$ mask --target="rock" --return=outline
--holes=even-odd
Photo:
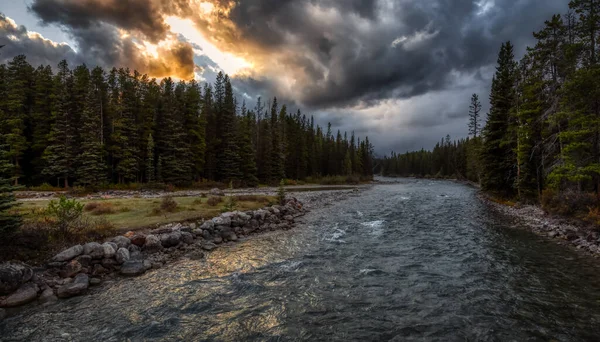
[[[68,263],[60,273],[61,278],[70,278],[82,271],[82,265],[76,260],[72,260],[72,261]]]
[[[201,251],[199,251],[195,250],[197,251],[192,251],[192,252],[186,255],[186,256],[192,260],[200,260],[204,258],[204,253]]]
[[[104,251],[104,253],[103,255],[105,259],[109,259],[114,257],[116,252],[116,250],[112,245],[108,243],[104,243],[102,246]]]
[[[208,242],[203,244],[202,244],[201,248],[206,251],[211,251],[217,248],[217,246],[213,243]]]
[[[101,275],[103,275],[109,273],[109,272],[105,267],[100,264],[96,264],[93,268],[92,275],[96,276]]]
[[[76,245],[54,256],[52,260],[60,262],[65,261],[69,261],[80,255],[84,252],[84,248],[80,245]]]
[[[215,225],[215,224],[212,220],[208,220],[202,224],[200,228],[204,230],[212,231],[214,229]]]
[[[161,251],[163,248],[161,241],[156,235],[148,235],[147,234],[145,243],[143,248],[146,252],[151,253],[155,253]]]
[[[91,264],[92,260],[91,256],[87,255],[81,255],[75,259],[76,261],[80,263],[82,267],[89,267]]]
[[[262,209],[254,211],[253,215],[253,219],[257,220],[258,221],[264,221],[266,218],[268,214],[269,213],[265,210]]]
[[[284,220],[289,222],[293,222],[294,220],[293,216],[289,215],[287,215],[283,217]]]
[[[89,282],[90,284],[90,286],[96,286],[100,284],[101,284],[102,280],[99,278],[91,278]]]
[[[126,232],[123,236],[131,240],[131,239],[135,234],[135,232],[131,231],[127,231],[129,232]]]
[[[104,256],[104,249],[102,245],[96,242],[92,242],[88,243],[83,246],[84,250],[84,254],[89,255],[94,259],[102,259]]]
[[[14,307],[23,305],[31,302],[36,299],[39,290],[38,286],[32,283],[26,283],[21,286],[13,293],[7,297],[7,298],[0,302],[0,307]]]
[[[275,206],[273,206],[269,208],[269,211],[275,215],[279,215],[280,214],[280,210]]]
[[[182,232],[181,235],[181,241],[189,245],[194,243],[194,237],[191,233],[187,232]]]
[[[233,218],[232,219],[232,225],[236,227],[240,227],[245,225],[252,217],[243,212],[236,212]]]
[[[163,264],[159,262],[153,262],[152,265],[152,269],[158,269],[162,268]]]
[[[226,213],[212,219],[213,222],[216,227],[230,227],[231,225],[231,217],[225,214],[228,214]]]
[[[126,262],[121,266],[120,274],[127,276],[138,276],[144,274],[147,269],[144,263],[146,260],[143,261],[139,260],[130,260]],[[150,266],[151,268],[151,263]]]
[[[49,262],[47,265],[48,268],[61,268],[65,266],[66,264],[66,262]],[[91,257],[90,258],[91,260]]]
[[[224,241],[223,240],[220,236],[216,236],[213,240],[214,243],[216,244],[220,244]]]
[[[192,231],[196,229],[197,227],[196,223],[190,223],[190,224],[189,226]]]
[[[569,241],[573,241],[577,239],[578,239],[578,235],[574,231],[570,230],[568,231],[567,231],[565,235],[566,235],[566,239]]]
[[[209,191],[210,196],[211,195],[216,196],[225,196],[225,195],[224,191],[217,188],[214,188]]]
[[[190,233],[192,232],[192,228],[188,226],[183,226],[179,228],[180,233],[181,232],[185,232]]]
[[[2,263],[0,266],[0,295],[5,295],[9,294],[13,292],[19,288],[31,279],[33,275],[33,270],[28,266],[24,264],[18,263]]]
[[[146,239],[146,235],[145,235],[141,233],[138,233],[132,236],[131,241],[132,244],[140,247],[144,246]]]
[[[193,234],[197,237],[201,237],[203,233],[203,230],[201,229],[195,229],[192,231],[192,235]]]
[[[550,231],[552,232],[548,233],[548,235],[550,238],[554,238],[558,236],[559,234],[559,233],[555,231]]]
[[[50,303],[55,302],[59,299],[58,298],[54,293],[54,292],[51,288],[47,288],[47,289],[43,291],[39,298],[39,301],[42,303]]]
[[[126,248],[131,244],[131,240],[128,238],[124,236],[118,236],[114,238],[113,237],[112,242],[116,243],[118,248]]]
[[[152,264],[151,261],[147,260],[143,260],[143,266],[146,271],[151,269],[152,268]]]
[[[68,284],[62,286],[57,289],[57,294],[59,298],[67,298],[80,295],[86,292],[89,286],[89,277],[85,274],[78,274],[72,283]]]
[[[0,309],[0,321],[2,321],[6,316],[6,310],[1,308]]]
[[[202,236],[205,240],[209,240],[213,237],[212,236],[208,230],[203,230],[202,235]]]
[[[113,259],[106,258],[102,260],[101,265],[104,267],[109,270],[115,268],[113,267],[118,265],[117,261]]]
[[[127,261],[130,260],[130,253],[128,249],[124,248],[119,248],[116,253],[115,258],[118,264],[122,264]]]
[[[166,234],[162,234],[161,237],[161,243],[163,247],[167,248],[175,246],[177,246],[181,240],[182,236],[183,235],[179,232],[171,232],[173,233]]]

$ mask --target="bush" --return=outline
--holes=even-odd
[[[29,187],[28,190],[33,191],[41,191],[39,192],[46,191],[61,191],[65,189],[63,188],[53,186],[48,183],[44,183],[38,186]]]
[[[177,202],[174,200],[172,196],[164,196],[162,199],[160,206],[160,209],[167,212],[175,212],[178,206]]]
[[[65,196],[61,196],[58,201],[52,200],[48,205],[47,211],[55,220],[55,227],[62,236],[65,236],[72,232],[77,226],[77,222],[82,216],[84,205],[74,199],[69,200]]]
[[[237,201],[235,196],[227,196],[226,204],[225,205],[222,211],[224,212],[228,212],[235,211],[237,207]]]
[[[84,211],[88,212],[92,215],[98,216],[103,215],[107,215],[116,213],[116,210],[114,208],[112,203],[111,203],[110,203],[88,202],[84,207]]]
[[[212,196],[210,196],[207,201],[207,204],[214,207],[215,206],[216,206],[223,201],[222,197]]]
[[[542,208],[547,212],[560,215],[576,217],[582,219],[588,216],[591,210],[598,207],[598,200],[594,194],[574,191],[567,191],[559,192],[552,190],[544,190],[541,199]]]

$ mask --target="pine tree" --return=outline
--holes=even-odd
[[[242,115],[239,119],[239,123],[237,129],[237,134],[239,150],[240,162],[241,180],[245,186],[253,187],[258,186],[257,170],[255,156],[255,152],[252,143],[252,131],[250,127],[253,121],[251,112],[247,112],[244,103],[242,107]]]
[[[11,211],[17,206],[17,203],[14,194],[18,187],[11,185],[10,175],[13,170],[13,166],[9,163],[8,154],[4,146],[0,145],[0,233],[4,236],[15,231],[21,226],[22,220],[20,216]],[[0,136],[0,143],[7,138],[4,136]]]
[[[104,147],[102,141],[102,121],[103,83],[104,73],[99,67],[93,70],[92,81],[89,83],[87,96],[80,122],[81,153],[77,155],[77,176],[79,184],[88,187],[94,187],[100,185],[105,182],[106,178],[104,156]]]
[[[471,103],[469,109],[469,134],[476,138],[480,132],[480,114],[482,107],[481,103],[477,94],[473,94],[471,99]]]
[[[152,183],[156,180],[155,173],[155,169],[154,148],[155,148],[152,134],[151,133],[148,137],[147,148],[146,169],[145,167],[146,173],[146,180],[148,183]]]
[[[44,151],[49,144],[48,139],[52,125],[52,111],[55,99],[53,73],[51,66],[40,66],[35,73],[33,95],[33,104],[31,116],[31,157],[32,171],[31,182],[35,184],[43,183],[44,178],[42,172],[46,165],[43,158]]]
[[[484,190],[502,193],[507,196],[513,195],[516,173],[516,158],[514,154],[513,131],[514,127],[511,123],[511,111],[514,101],[515,64],[512,44],[508,42],[502,45],[494,78],[492,82],[492,90],[490,96],[491,107],[487,122],[483,132],[484,142],[482,149],[482,165],[483,169],[482,180],[482,186]]]
[[[58,73],[55,78],[55,90],[56,98],[55,105],[53,109],[53,123],[49,139],[49,144],[44,152],[45,166],[43,173],[48,176],[63,180],[65,188],[69,187],[69,179],[73,176],[76,153],[75,138],[76,136],[74,122],[74,117],[71,111],[70,95],[73,82],[72,74],[68,67],[67,62],[63,60],[58,67]]]
[[[281,135],[281,124],[278,119],[278,107],[277,98],[274,98],[271,109],[270,124],[271,142],[270,169],[270,180],[275,181],[285,178],[285,170],[284,157],[282,152]],[[282,112],[286,110],[284,105]]]
[[[232,181],[239,180],[242,176],[240,169],[241,160],[240,159],[236,130],[236,111],[232,87],[229,78],[225,75],[224,82],[224,102],[221,115],[221,144],[223,149],[223,153],[220,159],[219,165],[218,165],[222,179],[228,183]]]

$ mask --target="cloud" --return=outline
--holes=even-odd
[[[78,59],[106,66],[128,66],[158,77],[167,75],[212,80],[219,68],[233,73],[232,81],[237,91],[251,98],[276,96],[290,108],[300,107],[318,115],[318,121],[332,120],[338,128],[353,129],[377,136],[382,148],[394,147],[400,150],[416,147],[428,147],[447,133],[457,137],[466,135],[466,110],[471,92],[477,92],[485,99],[500,43],[512,39],[518,57],[532,41],[531,32],[539,29],[552,14],[565,12],[568,6],[564,0],[350,0],[343,1],[329,0],[176,0],[33,0],[29,9],[45,24],[58,25],[74,39]]]

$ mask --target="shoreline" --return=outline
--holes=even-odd
[[[506,204],[499,203],[483,192],[479,192],[477,195],[482,202],[489,208],[504,215],[509,216],[518,220],[520,228],[525,229],[539,236],[564,246],[572,248],[578,252],[594,258],[600,258],[600,234],[589,225],[584,224],[573,219],[552,215],[547,213],[538,205],[524,205],[510,206]]]
[[[10,293],[0,297],[0,321],[32,305],[48,306],[58,302],[60,298],[67,298],[96,293],[102,290],[104,286],[126,277],[136,277],[149,271],[171,266],[183,258],[199,260],[206,258],[206,254],[222,246],[228,246],[240,241],[258,238],[272,232],[290,230],[296,227],[296,219],[305,215],[311,211],[327,207],[356,195],[368,186],[360,189],[344,190],[328,190],[293,193],[288,193],[285,206],[277,205],[247,212],[226,212],[212,219],[201,222],[175,223],[166,224],[151,230],[131,232],[102,241],[72,246],[59,253],[40,267],[34,267],[20,261],[14,262],[0,263],[0,290],[6,291],[8,287],[12,286]]]

